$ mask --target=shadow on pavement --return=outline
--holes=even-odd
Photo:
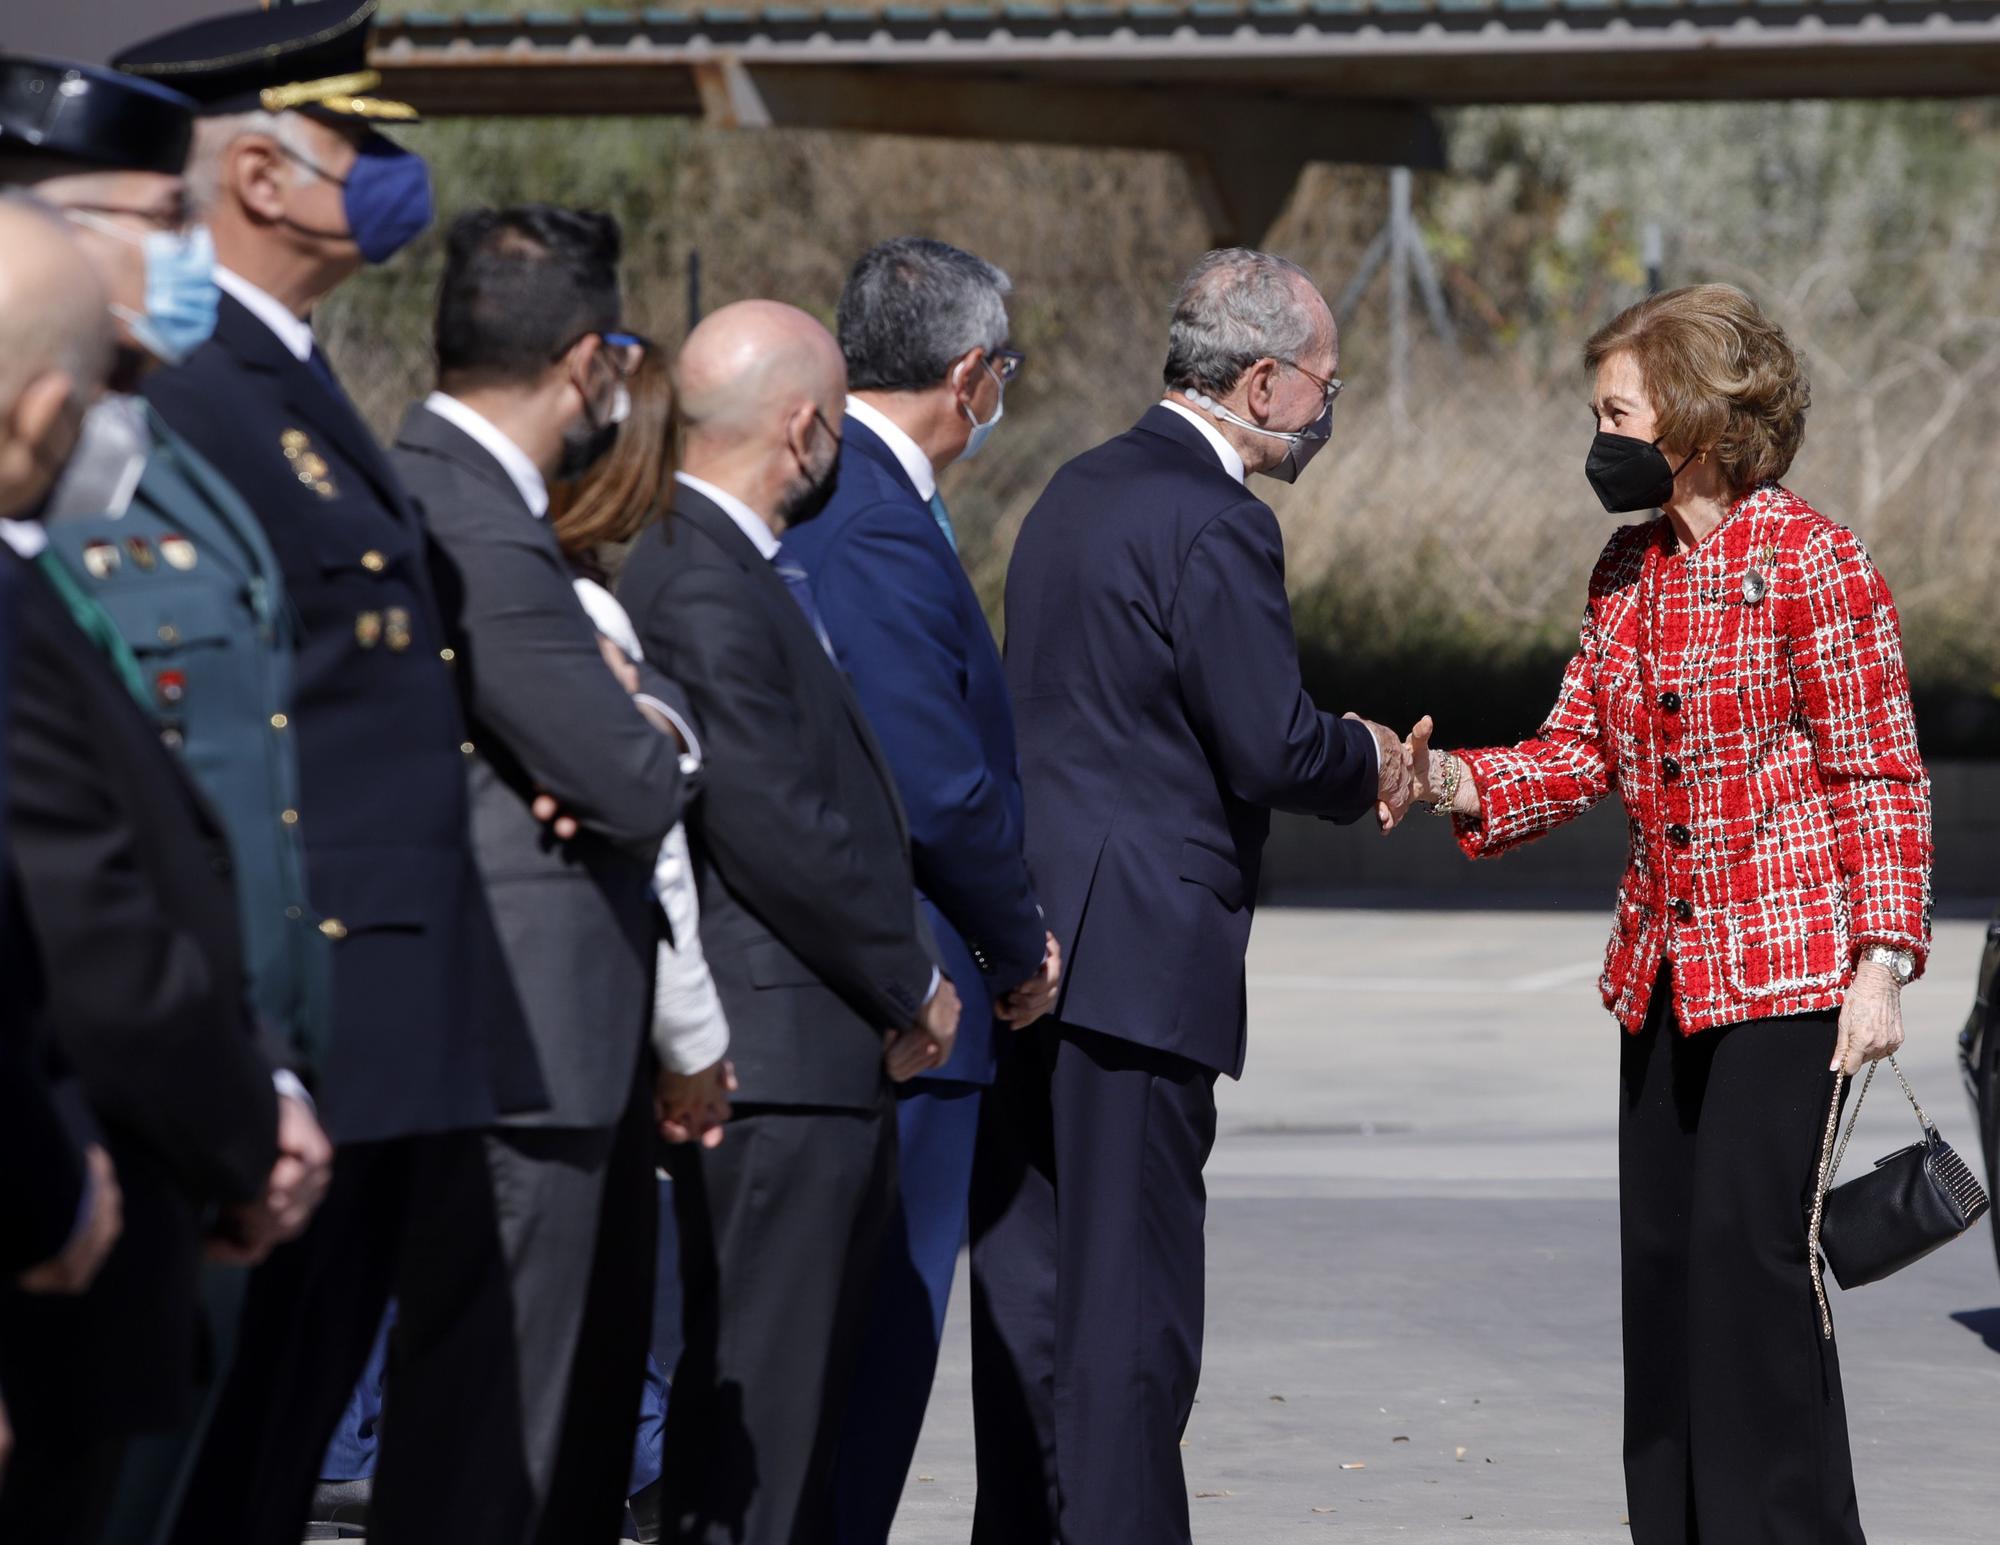
[[[1962,1311],[1951,1315],[1951,1319],[1981,1337],[1989,1350],[2000,1353],[2000,1306],[1978,1310]]]

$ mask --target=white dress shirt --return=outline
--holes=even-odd
[[[676,823],[657,851],[652,890],[669,922],[672,937],[658,945],[654,1008],[651,1032],[653,1045],[664,1066],[677,1073],[694,1074],[713,1066],[725,1056],[731,1040],[728,1023],[700,942],[698,894],[684,824]],[[644,659],[638,636],[625,609],[606,588],[581,576],[574,581],[577,597],[599,631],[636,664]]]
[[[1178,414],[1196,427],[1210,444],[1224,470],[1238,483],[1244,483],[1246,476],[1246,467],[1241,455],[1217,429],[1209,419],[1178,400],[1168,398],[1162,400],[1162,406]]]
[[[937,487],[935,471],[929,459],[910,435],[885,414],[867,402],[851,395],[846,398],[846,414],[862,424],[884,442],[907,475],[921,498],[928,502],[936,496]]]
[[[226,267],[218,264],[213,271],[219,288],[241,304],[277,336],[281,343],[302,363],[309,361],[316,343],[310,321],[300,318],[274,297]]]
[[[0,519],[0,539],[25,561],[33,562],[48,547],[48,538],[42,525],[35,521]]]
[[[547,484],[542,472],[520,446],[482,414],[462,401],[441,391],[432,391],[422,405],[429,411],[460,429],[490,454],[507,474],[531,512],[538,518],[546,518],[550,502]]]

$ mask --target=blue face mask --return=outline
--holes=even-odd
[[[114,238],[141,247],[145,266],[145,305],[142,313],[114,304],[109,309],[124,323],[135,341],[164,364],[179,364],[212,335],[220,296],[214,277],[215,254],[208,228],[199,225],[184,232],[153,231],[142,234],[86,210],[68,210],[70,219]]]
[[[961,411],[971,425],[971,429],[967,444],[958,459],[962,461],[971,459],[982,448],[1004,416],[1004,383],[995,379],[1001,390],[992,416],[983,422],[976,418],[969,403],[961,405]],[[991,367],[982,362],[981,368],[991,371]]]
[[[373,131],[359,142],[356,160],[345,177],[337,177],[290,147],[279,146],[287,156],[313,173],[341,187],[348,231],[340,233],[306,230],[311,234],[332,238],[342,233],[355,242],[365,262],[378,265],[386,262],[425,231],[436,216],[429,170],[423,158]]]
[[[436,217],[429,167],[423,158],[379,134],[371,134],[359,145],[359,154],[342,185],[344,206],[350,233],[368,264],[383,264],[423,233]]]

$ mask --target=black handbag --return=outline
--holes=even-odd
[[[1837,1075],[1823,1143],[1809,1231],[1809,1262],[1825,1338],[1832,1339],[1832,1326],[1822,1278],[1822,1258],[1842,1289],[1849,1290],[1880,1280],[1923,1258],[1968,1230],[1990,1207],[1980,1182],[1931,1123],[1892,1056],[1888,1059],[1920,1123],[1921,1140],[1878,1161],[1871,1172],[1836,1188],[1832,1187],[1878,1065],[1870,1066],[1837,1153],[1833,1147],[1838,1125],[1844,1075]]]

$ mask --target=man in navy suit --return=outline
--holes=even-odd
[[[1215,1134],[1214,1079],[1242,1072],[1245,1034],[1244,952],[1272,808],[1351,822],[1373,811],[1387,824],[1408,808],[1409,782],[1401,742],[1386,728],[1321,712],[1302,689],[1276,518],[1243,484],[1249,471],[1290,482],[1327,438],[1338,387],[1334,318],[1308,276],[1286,261],[1240,249],[1209,254],[1185,281],[1170,327],[1165,398],[1127,432],[1065,465],[1025,520],[1009,570],[1006,670],[1021,733],[1031,869],[1067,967],[1054,1017],[1004,1042],[982,1120],[973,1195],[974,1391],[979,1477],[975,1545],[1162,1545],[1191,1538],[1178,1444],[1198,1383],[1203,1309],[1204,1164]]]
[[[1023,357],[1008,347],[1007,275],[981,259],[939,241],[904,237],[877,245],[857,263],[840,300],[837,325],[850,385],[836,487],[822,515],[787,536],[786,549],[807,572],[828,634],[886,756],[909,817],[916,884],[950,978],[965,985],[956,1049],[944,1067],[898,1088],[899,1206],[882,1265],[836,1471],[838,1545],[885,1545],[923,1421],[959,1245],[964,1237],[980,1096],[992,1079],[996,1021],[1020,1026],[1047,1013],[1059,973],[1059,956],[1042,920],[1027,869],[1014,727],[1001,662],[978,599],[958,559],[952,521],[937,491],[937,470],[975,452],[1001,418],[1004,387]]]

